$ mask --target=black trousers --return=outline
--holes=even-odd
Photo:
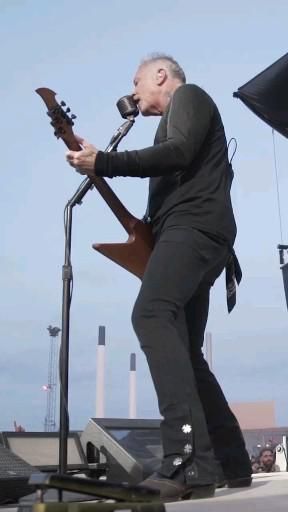
[[[217,380],[211,372],[203,356],[202,348],[209,307],[209,292],[212,285],[224,268],[229,254],[226,244],[190,227],[181,226],[166,228],[159,234],[145,273],[140,291],[132,313],[132,323],[146,357],[158,399],[160,413],[163,418],[161,425],[161,431],[164,456],[160,471],[164,476],[171,477],[182,469],[188,483],[207,484],[215,481],[215,455],[225,465],[231,454],[226,443],[228,430],[231,440],[231,448],[237,446],[236,458],[245,453],[245,447],[239,426],[229,407]]]

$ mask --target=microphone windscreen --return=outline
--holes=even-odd
[[[131,116],[136,117],[139,113],[139,111],[136,103],[134,100],[132,95],[128,95],[121,97],[117,102],[117,107],[122,117],[125,119]]]

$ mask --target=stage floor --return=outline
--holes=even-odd
[[[253,475],[253,482],[251,488],[233,489],[218,489],[214,497],[209,499],[193,502],[193,509],[191,499],[188,503],[184,501],[165,505],[167,512],[187,512],[192,510],[196,512],[277,512],[288,512],[288,472],[280,472],[278,473],[270,473]]]
[[[166,512],[267,512],[287,512],[288,508],[288,472],[278,472],[280,473],[261,474],[253,475],[253,482],[251,488],[235,489],[231,489],[223,488],[216,491],[215,497],[209,499],[199,500],[191,500],[169,503],[164,504]],[[18,512],[18,505],[0,506],[0,512]]]

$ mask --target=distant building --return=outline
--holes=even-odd
[[[276,426],[275,401],[258,401],[256,402],[241,402],[229,403],[230,407],[237,418],[239,422],[242,429],[252,429],[275,428]]]
[[[229,403],[230,407],[237,418],[242,429],[246,444],[247,449],[250,455],[258,455],[259,451],[262,447],[269,446],[274,447],[282,442],[284,435],[288,436],[288,427],[276,427],[275,401],[258,401],[256,402],[241,402]]]

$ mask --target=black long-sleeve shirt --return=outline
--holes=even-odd
[[[153,225],[159,227],[171,224],[188,225],[224,239],[232,246],[236,235],[236,227],[231,203],[230,192],[232,170],[228,160],[227,144],[224,129],[218,109],[209,95],[196,85],[188,84],[177,88],[159,123],[153,146],[139,150],[112,153],[98,152],[95,164],[95,171],[98,176],[112,177],[117,176],[150,177],[147,213]]]

